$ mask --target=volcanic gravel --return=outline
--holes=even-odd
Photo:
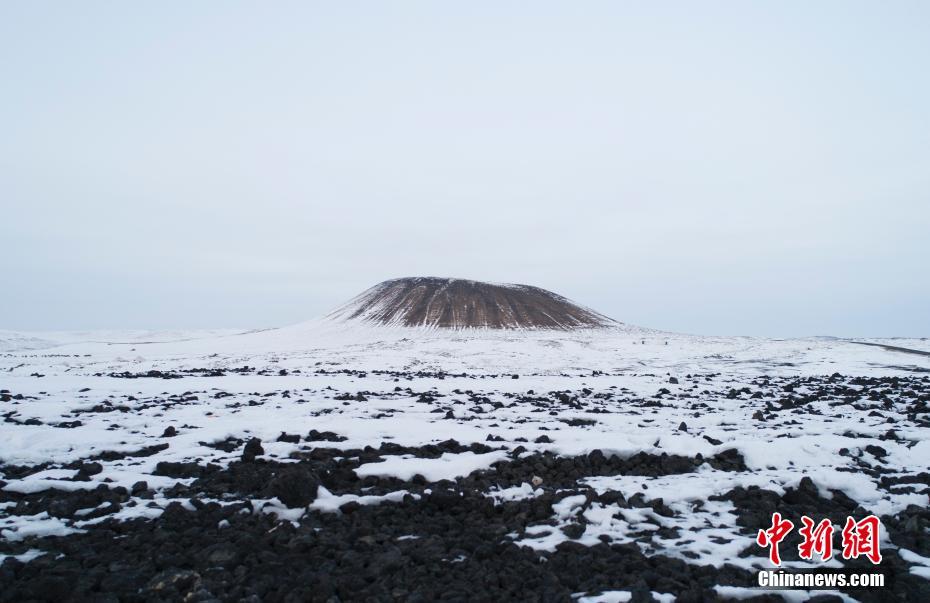
[[[81,532],[0,541],[0,554],[9,555],[0,565],[0,601],[571,601],[580,593],[627,590],[635,601],[654,601],[654,593],[668,593],[680,601],[713,601],[721,598],[715,586],[754,587],[756,572],[727,563],[717,566],[646,548],[684,537],[680,528],[664,525],[661,518],[682,518],[682,510],[644,492],[597,487],[598,480],[620,477],[657,478],[717,474],[739,478],[752,474],[742,453],[681,420],[669,429],[711,443],[718,451],[708,456],[639,452],[625,457],[598,450],[571,457],[556,452],[561,429],[593,429],[602,415],[625,411],[644,426],[654,414],[686,399],[695,418],[709,411],[708,377],[688,375],[677,395],[665,387],[646,399],[617,390],[584,389],[522,394],[455,390],[451,396],[397,386],[393,392],[335,391],[331,398],[349,406],[407,396],[436,413],[435,420],[466,424],[478,417],[515,409],[553,419],[546,433],[534,439],[503,437],[508,431],[499,425],[478,442],[443,441],[418,447],[385,441],[359,448],[338,447],[348,437],[332,431],[286,432],[266,441],[243,434],[201,444],[205,449],[230,456],[222,462],[158,460],[148,480],[170,479],[172,485],[156,487],[141,479],[130,487],[100,483],[90,489],[0,490],[0,506],[7,517],[47,517],[80,526]],[[910,446],[897,431],[905,423],[916,428],[928,428],[930,381],[926,378],[853,378],[836,375],[820,378],[759,378],[750,386],[724,388],[718,397],[741,402],[763,432],[808,415],[834,421],[831,410],[888,422],[879,444],[856,444],[865,436],[846,428],[848,470],[868,476],[888,492],[926,496],[930,491],[930,472],[899,472],[886,463],[892,444]],[[801,514],[842,523],[846,516],[866,516],[870,511],[838,489],[825,492],[806,477],[782,492],[738,485],[694,504],[731,503],[739,536],[746,539],[741,557],[764,557],[754,538],[776,510],[799,525]],[[57,468],[75,472],[62,483],[94,481],[109,463],[158,458],[186,428],[169,425],[149,445],[130,451],[104,451],[68,464],[0,465],[0,486]],[[358,474],[356,470],[392,460],[428,459],[497,454],[501,459],[457,479],[434,480]],[[860,601],[930,601],[930,582],[918,576],[893,547],[885,547],[882,567],[889,585],[883,590],[848,589],[843,591]],[[930,512],[925,505],[911,505],[900,512],[880,517],[892,544],[930,557]],[[581,543],[593,528],[582,511],[601,507],[646,514],[654,529],[622,541],[606,533]],[[95,417],[197,406],[204,391],[115,402],[109,400],[84,408],[77,416]],[[300,391],[230,396],[228,408],[271,406],[282,397],[297,399]],[[552,550],[529,545],[541,530],[565,536]],[[324,492],[346,500],[333,509],[314,508]],[[783,558],[797,561],[795,533],[782,546]],[[271,458],[266,451],[272,444],[292,447],[287,458]],[[391,420],[392,413],[381,405],[370,409],[371,420]],[[510,500],[501,493],[534,484],[531,494]],[[559,519],[561,504],[579,501],[570,521]],[[18,405],[4,420],[26,426]],[[45,553],[23,562],[14,557],[35,550]],[[843,567],[874,569],[857,559]],[[7,403],[28,401],[6,391]],[[781,600],[775,595],[761,594],[751,600]],[[213,400],[225,400],[222,390],[210,392]],[[586,416],[562,415],[581,410]]]
[[[364,292],[334,314],[349,320],[360,319],[383,325],[421,326],[456,329],[561,329],[594,328],[616,324],[613,320],[586,308],[574,304],[563,297],[541,288],[524,285],[501,285],[470,280],[429,277],[411,277],[385,281]]]

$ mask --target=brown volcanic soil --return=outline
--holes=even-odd
[[[544,289],[525,285],[495,284],[468,280],[430,277],[411,277],[385,281],[366,291],[329,316],[334,318],[363,320],[384,325],[420,326],[459,329],[476,328],[507,329],[568,329],[616,326],[615,321],[594,311],[574,304],[565,298]]]

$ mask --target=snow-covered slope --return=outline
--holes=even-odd
[[[154,334],[150,333],[4,334],[0,368],[11,375],[37,370],[79,372],[162,370],[205,367],[226,368],[245,363],[252,366],[290,369],[320,366],[369,370],[428,370],[437,372],[566,374],[643,371],[714,371],[745,374],[823,375],[835,372],[862,375],[906,374],[930,367],[930,356],[917,353],[930,347],[926,339],[854,340],[831,338],[777,339],[749,337],[712,337],[678,334],[621,325],[606,328],[569,330],[441,329],[375,325],[359,322],[341,322],[322,319],[278,329],[244,332]]]

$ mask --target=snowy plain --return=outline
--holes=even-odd
[[[765,558],[742,554],[752,543],[738,525],[734,503],[713,497],[751,485],[781,494],[809,478],[825,499],[838,491],[877,515],[895,515],[914,505],[927,507],[927,493],[886,487],[863,466],[908,479],[930,470],[930,429],[894,410],[912,400],[894,398],[883,413],[817,394],[820,384],[804,380],[840,375],[844,387],[856,389],[851,377],[928,379],[930,342],[925,339],[848,340],[835,338],[777,339],[690,336],[625,326],[575,331],[452,331],[379,326],[318,320],[285,328],[246,332],[134,333],[0,333],[0,417],[0,478],[4,492],[23,494],[123,486],[129,491],[142,480],[155,495],[102,516],[84,508],[67,518],[13,513],[15,502],[0,503],[0,543],[40,543],[34,537],[75,534],[104,519],[156,518],[174,499],[165,491],[194,479],[157,475],[159,462],[229,465],[242,455],[212,446],[215,442],[261,438],[265,458],[286,463],[307,443],[278,440],[282,433],[332,432],[342,438],[325,446],[349,451],[389,443],[416,448],[449,440],[492,445],[492,452],[447,452],[433,459],[405,453],[357,465],[355,475],[453,481],[483,469],[493,476],[495,463],[541,452],[571,458],[598,452],[626,460],[638,454],[709,458],[733,449],[744,459],[746,471],[722,470],[703,463],[694,471],[655,476],[622,474],[588,476],[578,482],[594,493],[619,492],[671,510],[663,515],[648,507],[622,508],[573,494],[554,505],[551,520],[505,536],[522,545],[550,552],[569,539],[589,546],[604,541],[636,543],[647,555],[660,554],[694,563],[754,569],[767,567]],[[337,513],[346,501],[379,505],[402,499],[407,490],[375,495],[337,494],[322,488],[316,502],[307,509],[288,509],[276,499],[257,501],[264,512],[294,521],[311,512]],[[498,503],[534,498],[550,485],[525,483],[489,488],[484,494]],[[772,412],[772,404],[786,396],[810,396],[801,412]],[[629,593],[620,589],[603,593],[577,593],[591,601],[625,601]],[[928,577],[926,558],[902,549],[914,575]],[[66,465],[91,459],[102,469],[88,478]],[[40,546],[15,554],[24,563],[42,554]],[[746,595],[730,586],[717,591],[721,597]],[[581,522],[586,529],[573,539],[569,525]],[[4,467],[33,467],[17,474]],[[880,458],[865,450],[880,445]],[[663,529],[674,536],[648,536]],[[134,454],[157,444],[152,454]]]

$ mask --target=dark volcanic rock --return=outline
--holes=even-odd
[[[305,467],[297,466],[292,468],[284,468],[272,481],[271,488],[274,495],[289,508],[297,508],[304,507],[315,500],[319,485],[319,481],[316,475]]]
[[[663,541],[689,537],[685,530],[670,527],[659,519],[681,517],[678,505],[661,499],[649,480],[641,480],[642,491],[592,488],[590,478],[623,475],[655,477],[691,473],[710,466],[720,471],[749,472],[740,452],[723,444],[734,435],[724,427],[711,438],[695,425],[709,408],[700,397],[731,393],[746,415],[758,411],[759,430],[797,428],[796,415],[814,413],[826,420],[837,418],[815,402],[826,400],[839,416],[865,416],[876,425],[895,425],[876,445],[849,425],[841,470],[862,471],[890,493],[930,494],[930,476],[920,464],[901,472],[894,462],[928,414],[930,377],[906,380],[878,378],[781,380],[766,378],[753,389],[723,386],[722,392],[687,393],[698,378],[687,375],[675,395],[663,388],[660,397],[641,403],[617,392],[586,388],[577,391],[492,395],[466,389],[447,396],[397,386],[385,396],[372,391],[345,392],[347,403],[413,397],[433,417],[465,422],[518,404],[548,421],[540,443],[572,439],[568,426],[588,430],[596,421],[575,414],[605,412],[618,404],[634,416],[679,398],[695,397],[692,423],[679,428],[716,447],[713,456],[640,452],[627,458],[599,450],[575,457],[560,456],[544,445],[529,453],[501,416],[477,431],[488,443],[449,440],[418,446],[400,444],[391,438],[359,448],[329,447],[347,438],[333,432],[279,433],[289,458],[263,457],[262,442],[247,435],[203,444],[205,451],[241,452],[242,460],[173,454],[157,457],[189,462],[158,462],[151,475],[172,477],[177,483],[147,476],[128,489],[107,482],[104,460],[126,459],[124,466],[152,466],[132,457],[156,455],[167,443],[129,453],[110,451],[61,465],[93,489],[57,490],[24,493],[0,488],[0,505],[9,517],[46,514],[82,531],[58,536],[0,539],[0,603],[49,600],[102,601],[572,601],[578,593],[620,590],[631,592],[631,601],[650,601],[652,592],[667,593],[679,601],[720,601],[714,586],[754,587],[757,575],[737,567],[704,565],[708,559],[687,551],[680,560],[663,556]],[[859,518],[870,512],[839,490],[825,490],[806,476],[796,487],[775,491],[740,486],[708,498],[733,504],[739,540],[714,536],[713,544],[743,547],[741,557],[764,558],[766,551],[754,543],[758,530],[768,527],[776,510],[799,526],[801,517],[828,518],[835,524],[834,553],[840,551],[840,527],[847,516]],[[358,466],[402,456],[431,460],[468,451],[483,454],[503,450],[500,461],[466,476],[431,483],[426,477],[358,476]],[[845,593],[864,603],[892,600],[930,602],[930,583],[911,572],[915,565],[883,542],[884,590],[844,589]],[[930,558],[930,512],[923,503],[880,518],[890,543]],[[585,514],[600,506],[643,510],[656,528],[632,535],[633,543],[604,531]],[[321,487],[346,501],[337,512],[285,512],[269,498],[301,511],[318,499]],[[0,464],[0,478],[16,480],[60,465],[16,466]],[[532,497],[495,501],[487,493],[531,483]],[[552,550],[535,550],[525,545],[527,536],[567,538]],[[796,528],[782,544],[782,557],[795,563],[800,537]],[[122,518],[132,508],[164,508],[162,515]],[[580,496],[567,517],[554,519],[555,505]],[[846,569],[873,571],[867,559],[842,561]],[[45,553],[24,563],[15,558],[33,548]],[[360,504],[355,497],[392,495],[400,495]],[[752,601],[780,601],[778,594],[759,594]],[[270,412],[275,403],[271,393],[260,398]],[[706,503],[702,496],[692,507],[698,514]],[[116,413],[112,403],[95,412]],[[383,373],[396,381],[408,375]],[[188,434],[192,427],[177,423]]]
[[[201,477],[204,473],[204,468],[194,462],[172,462],[162,461],[157,464],[153,474],[155,475],[174,478],[184,478]]]
[[[636,543],[620,544],[605,536],[595,545],[578,543],[592,527],[581,515],[557,529],[569,539],[551,552],[534,550],[513,541],[511,534],[523,535],[528,526],[550,523],[554,504],[581,493],[589,502],[629,508],[651,508],[658,516],[673,517],[676,513],[661,500],[609,491],[599,494],[579,483],[584,477],[602,475],[664,475],[696,471],[703,461],[745,471],[742,459],[734,449],[709,458],[639,453],[625,460],[596,450],[585,456],[559,457],[549,452],[521,456],[453,481],[428,482],[424,479],[359,478],[351,469],[376,458],[399,454],[435,459],[445,451],[488,451],[488,446],[447,441],[416,448],[385,442],[378,448],[354,449],[316,448],[295,453],[288,463],[265,459],[199,467],[196,463],[161,463],[157,473],[201,476],[182,491],[190,503],[171,502],[159,518],[121,522],[106,518],[78,533],[0,551],[18,554],[35,545],[50,553],[25,564],[10,558],[0,565],[0,602],[34,600],[223,601],[511,600],[572,601],[572,593],[625,590],[636,593],[633,600],[649,600],[650,591],[672,594],[682,601],[718,601],[713,585],[755,586],[755,574],[732,566],[715,567],[654,554],[647,557]],[[755,532],[766,525],[774,508],[796,521],[801,514],[839,519],[865,512],[839,491],[824,499],[809,478],[782,495],[756,488],[738,488],[717,498],[733,502],[751,554],[765,554],[752,544]],[[128,492],[102,485],[94,491],[39,493],[24,496],[19,506],[28,514],[53,509],[56,517],[71,517],[77,509],[100,508],[98,517],[118,511]],[[320,483],[335,494],[383,494],[403,489],[411,493],[399,500],[378,505],[342,504],[339,513],[308,512],[297,521],[281,520],[273,513],[262,512],[259,500],[276,496],[290,508],[300,508],[315,500]],[[893,518],[882,518],[893,542],[930,555],[923,537],[930,513],[916,506]],[[884,570],[893,576],[891,597],[912,601],[927,600],[929,585],[915,576],[891,549]],[[537,474],[544,482],[532,498],[496,503],[485,495],[489,488],[524,484]],[[879,601],[884,593],[848,592],[863,601]],[[677,531],[660,529],[661,539],[682,537]],[[147,491],[146,483],[133,485],[133,493]]]
[[[244,447],[242,455],[242,461],[247,462],[254,461],[257,456],[264,454],[265,451],[261,445],[261,439],[257,438],[253,438],[248,441]]]
[[[46,600],[221,601],[490,601],[521,600],[572,601],[572,593],[637,588],[678,594],[685,600],[714,600],[713,584],[753,585],[754,575],[739,569],[692,565],[660,555],[648,557],[635,545],[561,543],[553,553],[534,551],[507,540],[506,534],[523,530],[527,524],[547,521],[558,496],[543,492],[538,499],[495,504],[481,493],[459,488],[448,490],[432,483],[433,494],[416,501],[412,496],[396,503],[377,505],[343,505],[342,513],[310,513],[297,524],[277,520],[273,514],[247,512],[242,505],[203,504],[191,512],[175,502],[155,521],[107,522],[54,541],[62,556],[46,555],[27,564],[9,560],[0,567],[0,601]],[[584,533],[585,525],[574,524],[566,529],[574,538]]]
[[[299,443],[301,439],[299,435],[295,434],[289,434],[282,432],[279,436],[276,441],[278,442],[295,443]]]

